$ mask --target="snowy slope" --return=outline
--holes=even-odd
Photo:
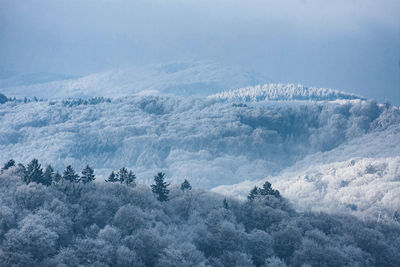
[[[329,101],[343,99],[349,100],[352,99],[364,99],[361,97],[353,94],[331,89],[322,88],[308,87],[302,85],[288,84],[263,84],[265,85],[249,86],[244,88],[222,92],[209,96],[209,98],[222,101],[241,102],[247,102],[272,101],[282,100],[286,101],[297,100],[322,101]]]
[[[79,78],[41,83],[35,83],[24,86],[2,86],[0,81],[0,91],[8,96],[23,98],[24,96],[43,98],[92,97],[100,96],[107,97],[118,97],[136,94],[168,94],[185,96],[192,95],[200,95],[204,96],[218,92],[267,82],[266,78],[252,72],[247,72],[239,68],[229,67],[213,62],[182,62],[177,63],[150,65],[109,71],[90,75]]]
[[[390,220],[394,213],[400,213],[400,121],[394,121],[390,126],[384,126],[385,130],[372,132],[346,142],[329,151],[312,154],[307,156],[292,166],[287,168],[278,175],[265,178],[259,181],[246,181],[239,184],[214,188],[213,191],[242,198],[246,197],[250,189],[261,184],[267,180],[271,181],[281,192],[284,196],[289,198],[296,207],[301,210],[323,211],[334,213],[349,213],[363,218],[368,217]],[[382,120],[376,120],[379,125],[386,125]]]

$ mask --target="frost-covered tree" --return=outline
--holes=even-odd
[[[12,159],[11,159],[5,163],[2,169],[2,170],[6,170],[10,168],[11,167],[15,166],[15,161]]]
[[[168,198],[169,190],[166,188],[170,185],[168,183],[164,181],[164,179],[165,173],[159,172],[158,174],[154,176],[154,180],[155,184],[151,185],[152,191],[154,193],[157,195],[157,199],[162,202],[164,201],[168,201],[170,199]]]
[[[186,178],[183,183],[182,181],[182,183],[180,187],[181,190],[183,191],[187,190],[191,190],[192,188],[192,187],[188,180]]]
[[[51,185],[52,182],[54,177],[54,170],[51,165],[48,165],[45,170],[44,174],[43,175],[43,184],[47,186]]]
[[[37,159],[33,159],[27,166],[23,180],[28,184],[31,182],[42,183],[43,181],[43,172],[42,168]]]
[[[248,251],[251,255],[254,262],[256,266],[259,266],[263,264],[266,258],[267,258],[274,255],[274,252],[272,247],[273,245],[273,240],[271,236],[271,235],[264,231],[255,229],[248,234],[248,242],[247,247]]]
[[[71,165],[68,165],[64,171],[63,174],[63,179],[72,183],[76,183],[79,182],[79,176],[74,170]]]
[[[88,165],[86,165],[86,166],[82,171],[81,180],[84,184],[89,183],[95,180],[94,170]]]
[[[284,261],[277,257],[273,256],[274,257],[267,258],[262,266],[263,267],[287,267],[287,266]],[[304,267],[308,267],[305,264],[301,266]]]
[[[301,243],[301,233],[299,229],[296,227],[290,226],[282,229],[274,233],[273,236],[274,242],[273,247],[275,252],[280,258],[286,260],[284,261],[288,261],[293,254],[296,249],[300,247]]]

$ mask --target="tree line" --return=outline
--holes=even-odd
[[[49,164],[43,169],[37,158],[32,160],[25,166],[19,162],[18,166],[22,175],[22,180],[27,184],[33,182],[47,186],[54,184],[67,182],[72,183],[81,183],[85,184],[90,183],[96,180],[94,171],[88,164],[83,168],[80,175],[75,171],[71,165],[68,165],[61,175],[58,171],[54,171],[53,167]],[[132,170],[123,167],[116,172],[113,170],[106,180],[104,181],[108,183],[120,183],[127,186],[136,187],[136,176]],[[169,188],[170,184],[165,181],[165,173],[159,171],[154,177],[154,184],[151,184],[152,192],[157,195],[157,199],[160,201],[168,201]],[[11,159],[5,163],[1,170],[2,172],[12,167],[17,166],[15,160]],[[182,191],[193,189],[191,185],[187,179],[185,179],[180,186]]]

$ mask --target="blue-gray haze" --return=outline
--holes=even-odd
[[[117,67],[184,60],[213,60],[227,64],[240,66],[266,75],[271,81],[300,83],[311,86],[338,88],[382,101],[388,100],[400,105],[400,2],[395,0],[374,1],[370,0],[332,1],[298,0],[288,1],[262,0],[240,1],[148,0],[130,1],[120,0],[114,1],[100,0],[16,1],[0,0],[0,66],[3,71],[16,71],[24,73],[41,72],[54,72],[63,74],[82,75]]]
[[[339,0],[335,1],[299,0],[134,0],[28,0],[20,1],[0,0],[0,266],[349,266],[400,266],[400,79],[400,2],[396,0]],[[336,88],[349,93],[315,87]],[[268,80],[275,83],[256,86]]]

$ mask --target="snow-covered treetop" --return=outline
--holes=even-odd
[[[209,98],[225,101],[246,102],[252,102],[284,100],[297,100],[320,101],[330,101],[342,99],[350,100],[353,99],[364,99],[357,95],[332,89],[308,87],[302,85],[288,84],[265,84],[263,85],[252,86],[234,90],[226,91],[209,96]]]

